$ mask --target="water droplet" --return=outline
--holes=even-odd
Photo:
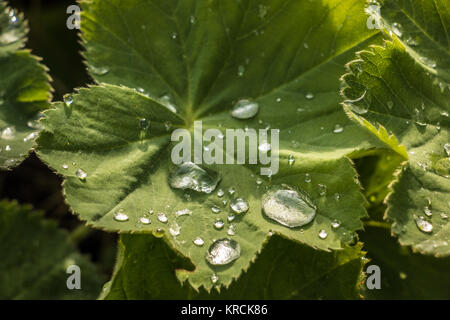
[[[206,258],[207,262],[213,265],[226,265],[232,262],[240,257],[240,245],[236,241],[229,239],[221,239],[215,241],[209,248],[205,258]]]
[[[87,177],[87,173],[81,169],[77,169],[75,173],[76,176],[81,180],[85,180]]]
[[[442,219],[447,220],[448,219],[448,215],[442,212],[440,215]]]
[[[214,205],[211,209],[213,213],[219,213],[221,210],[218,206]]]
[[[257,114],[259,110],[259,106],[258,103],[245,99],[241,99],[236,103],[231,111],[232,118],[233,117],[239,119],[249,119],[253,117]]]
[[[139,126],[141,130],[146,130],[148,129],[150,124],[149,120],[145,119],[147,118],[143,118],[139,120]]]
[[[177,170],[169,177],[169,183],[172,188],[181,189],[191,189],[198,192],[209,193],[213,192],[216,188],[220,180],[220,175],[216,172],[209,169],[204,169],[195,164],[191,162],[186,162],[178,166]]]
[[[248,202],[241,198],[237,198],[230,202],[230,206],[233,212],[237,214],[241,214],[245,213],[249,210],[249,206]]]
[[[233,236],[237,233],[236,232],[234,225],[229,225],[227,232],[227,235],[232,236]]]
[[[305,176],[305,181],[306,183],[310,183],[312,181],[311,176],[309,173],[306,173]]]
[[[200,246],[199,247],[204,245],[204,240],[200,237],[198,237],[194,239],[193,242],[196,246]]]
[[[340,227],[341,224],[340,221],[339,221],[335,219],[336,220],[333,220],[331,224],[332,228],[336,229]]]
[[[177,113],[177,109],[175,104],[172,101],[172,99],[167,93],[159,98],[160,103],[162,104],[173,113]],[[166,126],[166,130],[170,130],[170,129],[172,125],[170,122],[166,122],[165,125]]]
[[[40,130],[44,127],[40,124],[39,120],[43,117],[42,113],[38,113],[36,116],[29,120],[28,119],[27,125],[29,128],[37,130]]]
[[[192,211],[191,210],[186,208],[186,209],[179,210],[176,212],[176,216],[178,217],[186,215],[191,215],[192,213]]]
[[[216,284],[219,280],[219,276],[218,278],[217,274],[213,273],[211,277],[211,282],[212,284]]]
[[[236,216],[234,214],[230,214],[229,216],[228,214],[227,221],[230,222],[234,221],[234,220]]]
[[[37,132],[33,132],[31,133],[24,138],[23,141],[26,142],[33,140],[37,137],[39,133]]]
[[[429,206],[425,206],[424,211],[425,215],[429,217],[430,217],[432,216],[432,212]]]
[[[289,155],[288,158],[288,163],[291,167],[295,162],[295,157],[293,155]]]
[[[336,201],[339,201],[340,199],[340,194],[339,193],[335,193],[334,197]]]
[[[342,133],[344,131],[344,127],[342,125],[338,124],[336,124],[333,131],[335,133]]]
[[[269,218],[281,224],[290,228],[300,227],[307,224],[312,221],[316,213],[316,208],[312,203],[312,202],[306,194],[292,189],[280,186],[275,186],[263,195],[262,202],[262,208],[265,215]]]
[[[11,151],[12,149],[10,145],[6,145],[5,150],[6,151]]]
[[[392,24],[392,31],[400,38],[402,37],[403,33],[403,29],[402,25],[396,22]]]
[[[327,192],[327,188],[326,185],[322,184],[318,184],[318,189],[319,193],[321,196],[325,196]]]
[[[171,38],[173,39],[177,39],[178,35],[176,32],[174,32],[171,34]]]
[[[140,217],[139,221],[141,221],[139,222],[145,225],[151,224],[151,220],[147,217],[143,216],[144,217]]]
[[[119,222],[124,222],[129,220],[129,219],[128,215],[124,214],[122,210],[119,210],[114,216],[114,220],[115,220]]]
[[[72,95],[66,95],[64,98],[64,102],[67,107],[69,107],[73,104],[74,100]]]
[[[258,14],[259,18],[264,19],[268,12],[268,7],[264,5],[260,4],[258,7]]]
[[[190,18],[190,22],[191,24],[195,24],[196,22],[196,17],[191,15]]]
[[[276,102],[280,103],[282,100],[279,96],[276,100]]]
[[[431,233],[433,229],[433,225],[422,217],[415,218],[417,219],[415,219],[417,227],[423,232],[427,233]]]
[[[219,230],[223,229],[224,225],[224,224],[223,220],[216,220],[214,223],[214,228],[218,230]]]
[[[167,223],[168,221],[168,219],[165,213],[158,213],[157,216],[158,221],[160,221],[162,223]]]
[[[223,189],[219,189],[217,193],[217,196],[221,198],[222,197],[224,196],[225,192],[224,193]]]
[[[447,142],[444,146],[444,150],[446,153],[449,158],[450,156],[450,144],[448,143]]]
[[[68,169],[68,165],[67,164],[63,164],[62,167],[62,168],[67,170]]]
[[[243,65],[239,65],[238,67],[238,71],[237,73],[238,77],[243,77],[245,73],[245,67]]]
[[[181,228],[176,222],[172,224],[169,229],[170,234],[174,237],[178,236],[180,234]]]
[[[313,99],[314,98],[314,94],[310,92],[309,92],[305,94],[305,98],[309,100]]]
[[[232,195],[235,193],[235,189],[232,187],[231,186],[228,190],[228,192],[231,196]]]
[[[154,236],[158,238],[161,238],[164,234],[164,230],[161,228],[157,228],[153,233]]]
[[[319,238],[322,239],[326,239],[328,235],[326,231],[326,230],[323,229],[319,231]]]
[[[263,182],[263,180],[262,179],[258,177],[256,180],[256,183],[259,187]]]
[[[1,139],[7,140],[11,140],[15,138],[16,134],[16,130],[14,126],[9,126],[2,130],[1,137]]]
[[[105,67],[98,67],[90,65],[89,68],[90,72],[96,75],[101,76],[105,75],[109,72],[109,68]]]

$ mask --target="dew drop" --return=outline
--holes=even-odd
[[[219,276],[218,278],[217,274],[213,273],[211,277],[211,282],[212,284],[216,284],[219,280]]]
[[[335,193],[334,197],[336,201],[339,201],[340,199],[340,194],[339,193]]]
[[[172,224],[169,229],[169,233],[174,237],[178,236],[180,234],[181,228],[176,222]]]
[[[419,217],[415,219],[416,224],[420,231],[427,233],[431,233],[433,229],[433,225],[422,217]]]
[[[147,130],[149,128],[150,124],[149,120],[145,119],[147,118],[143,118],[139,120],[139,126],[141,130]]]
[[[392,24],[392,31],[400,38],[402,37],[403,33],[403,29],[402,25],[396,22]]]
[[[168,219],[165,213],[158,213],[157,216],[158,221],[160,221],[162,223],[167,223],[168,221]]]
[[[305,176],[305,181],[306,183],[310,183],[312,181],[311,176],[309,173],[306,173]]]
[[[235,189],[232,187],[231,186],[228,190],[228,192],[231,196],[232,195],[235,193]]]
[[[236,216],[234,214],[230,214],[229,216],[228,214],[227,221],[230,222],[234,221],[234,220]]]
[[[336,220],[333,220],[331,224],[332,228],[336,229],[340,227],[341,224],[340,221],[339,221],[335,219]]]
[[[237,233],[236,232],[234,225],[229,225],[227,232],[227,235],[232,236],[233,236]]]
[[[288,163],[291,167],[295,162],[295,157],[293,155],[289,155],[288,158]]]
[[[33,132],[31,133],[24,138],[23,141],[26,142],[33,140],[37,137],[39,133],[37,132]]]
[[[63,169],[67,170],[69,166],[67,164],[63,164],[62,167]]]
[[[176,212],[176,216],[178,217],[187,215],[191,215],[192,213],[192,211],[191,210],[186,208],[186,209],[179,210]]]
[[[231,111],[231,112],[232,117],[239,119],[249,119],[253,117],[257,114],[259,110],[259,106],[258,103],[252,101],[247,99],[241,99],[236,103]]]
[[[237,198],[230,202],[230,206],[233,212],[237,214],[241,214],[245,213],[249,210],[249,206],[248,202],[241,198]]]
[[[90,72],[96,75],[101,76],[105,75],[109,72],[109,68],[105,67],[100,67],[92,66],[92,64],[89,68]]]
[[[124,214],[122,210],[119,210],[114,216],[114,220],[115,220],[119,222],[124,222],[129,220],[129,219],[128,215]]]
[[[41,130],[43,128],[42,124],[40,124],[39,120],[44,116],[40,113],[31,119],[27,121],[27,126],[32,129],[39,130]]]
[[[224,196],[225,192],[224,193],[223,189],[219,189],[217,193],[217,196],[221,198],[222,197]]]
[[[220,180],[220,174],[210,169],[204,169],[195,164],[191,162],[185,162],[177,167],[176,171],[169,177],[169,183],[172,188],[179,189],[190,189],[195,191],[209,194],[215,190]]]
[[[305,94],[305,98],[309,100],[313,99],[314,98],[314,94],[310,92],[309,92]]]
[[[12,149],[10,145],[6,145],[5,150],[6,151],[11,151]]]
[[[200,237],[198,237],[194,239],[193,242],[195,245],[200,247],[204,245],[204,240]]]
[[[287,188],[287,186],[274,186],[262,196],[262,209],[264,214],[269,218],[287,227],[292,228],[299,227],[307,224],[314,219],[316,212],[316,208],[312,202],[306,194],[306,193],[296,191],[291,188]]]
[[[237,73],[238,77],[243,77],[245,73],[245,67],[243,65],[239,65],[238,67],[238,71]]]
[[[67,107],[69,107],[73,104],[74,100],[72,95],[66,95],[64,98],[64,102]]]
[[[344,131],[344,127],[342,125],[338,124],[336,124],[334,128],[333,132],[337,134],[338,133],[342,133]]]
[[[326,185],[322,184],[318,184],[318,189],[319,193],[321,196],[325,196],[327,192],[327,188]]]
[[[191,24],[195,24],[196,22],[196,17],[194,16],[190,16],[190,20],[189,18]]]
[[[214,227],[216,230],[220,230],[223,229],[224,225],[224,224],[223,220],[216,220],[214,223]]]
[[[75,173],[76,176],[81,180],[86,180],[87,176],[87,173],[81,169],[77,169]]]
[[[213,213],[219,213],[221,210],[218,206],[214,205],[211,209]]]
[[[232,262],[240,257],[240,251],[241,251],[239,243],[233,240],[224,238],[225,239],[220,239],[215,241],[209,248],[205,258],[209,264],[214,265],[226,265]]]
[[[151,220],[147,217],[143,216],[145,217],[140,217],[140,220],[139,218],[140,223],[145,224],[143,225],[147,225],[151,224]]]
[[[323,229],[319,231],[319,238],[322,239],[326,239],[328,235],[326,231]]]
[[[8,140],[12,140],[15,138],[16,134],[16,130],[14,126],[9,126],[2,130],[1,135],[1,139]]]

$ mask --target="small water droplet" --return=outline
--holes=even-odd
[[[336,229],[340,227],[341,224],[340,221],[339,221],[335,219],[336,220],[333,220],[331,224],[332,228]]]
[[[449,158],[450,156],[450,144],[448,143],[447,142],[444,146],[444,150],[446,153]]]
[[[145,119],[147,118],[143,118],[139,120],[139,126],[141,130],[147,130],[149,128],[150,124],[149,120]]]
[[[219,189],[217,193],[217,196],[221,198],[222,197],[224,196],[225,192],[224,193],[223,189]]]
[[[429,206],[425,206],[424,211],[425,215],[429,217],[430,217],[432,216],[432,212]]]
[[[258,103],[252,101],[247,99],[241,99],[236,103],[231,111],[231,112],[232,117],[239,119],[249,119],[253,117],[257,114],[259,110],[259,106]]]
[[[129,220],[129,219],[128,215],[124,214],[122,210],[119,210],[114,216],[114,220],[115,220],[119,222],[124,222]]]
[[[326,239],[328,235],[326,231],[326,230],[323,229],[319,231],[319,238],[322,239]]]
[[[291,167],[295,162],[295,157],[293,155],[289,155],[288,158],[288,163]]]
[[[219,276],[218,278],[217,274],[213,273],[211,277],[211,282],[212,284],[216,284],[219,280]]]
[[[162,213],[158,213],[157,216],[158,221],[160,221],[162,223],[166,223],[168,222],[168,218],[167,218],[166,214],[161,212]]]
[[[223,229],[224,225],[224,224],[223,220],[216,220],[214,223],[214,228],[218,230],[219,230]]]
[[[38,113],[36,116],[31,119],[27,121],[27,126],[32,129],[39,130],[43,129],[42,123],[41,125],[39,121],[43,116],[41,113]]]
[[[340,194],[339,193],[335,193],[334,197],[336,201],[339,201],[340,199]]]
[[[193,242],[195,245],[200,247],[204,245],[204,240],[200,237],[198,237],[194,239]]]
[[[6,145],[5,150],[6,151],[11,151],[12,149],[10,145]]]
[[[169,233],[174,237],[178,236],[180,234],[181,228],[176,222],[172,224],[169,229]]]
[[[198,192],[209,193],[213,192],[216,188],[220,180],[220,175],[216,172],[209,169],[204,169],[195,164],[191,162],[185,162],[177,167],[176,171],[169,177],[169,183],[172,188],[179,189],[191,189]]]
[[[442,219],[447,220],[448,219],[448,215],[442,212],[440,215]]]
[[[196,22],[196,17],[191,15],[190,18],[190,22],[191,24],[195,24]]]
[[[101,76],[105,75],[109,72],[109,68],[107,67],[98,67],[90,65],[89,68],[90,72],[96,75]]]
[[[417,227],[423,232],[427,233],[431,233],[433,229],[433,225],[422,217],[416,217],[415,219]]]
[[[338,124],[336,124],[334,128],[333,132],[337,134],[338,133],[342,133],[344,131],[344,127],[342,125]]]
[[[77,169],[75,173],[76,176],[81,180],[86,180],[87,176],[87,174],[84,170],[80,169]]]
[[[306,173],[305,176],[305,181],[306,183],[310,183],[312,181],[311,176],[309,173]]]
[[[245,67],[243,65],[239,65],[238,67],[238,71],[237,73],[238,77],[243,77],[245,73]]]
[[[318,184],[318,189],[319,193],[321,196],[325,196],[327,192],[327,188],[326,185],[322,184]]]
[[[186,209],[179,210],[176,212],[176,216],[178,217],[187,215],[191,215],[192,213],[192,211],[191,210],[186,208]]]
[[[314,98],[314,94],[310,92],[309,92],[305,94],[305,98],[309,100],[313,99]]]
[[[226,265],[232,262],[240,257],[240,251],[241,251],[239,243],[233,240],[224,238],[225,239],[220,239],[215,241],[209,248],[205,258],[209,264],[214,265]]]
[[[232,236],[234,236],[236,233],[235,226],[231,224],[231,226],[230,224],[227,231],[227,235]]]
[[[12,140],[15,138],[16,134],[16,130],[14,126],[9,126],[2,130],[1,135],[1,139],[8,140]]]
[[[231,196],[232,195],[235,193],[235,189],[232,187],[231,186],[228,190],[228,192]]]
[[[221,210],[218,206],[214,205],[211,209],[213,213],[219,213]]]
[[[64,102],[67,107],[69,107],[73,104],[74,100],[72,95],[66,95],[64,98]]]
[[[151,220],[147,217],[143,216],[144,217],[140,217],[139,221],[141,221],[139,222],[145,225],[147,225],[151,224]]]
[[[230,202],[230,206],[233,212],[237,214],[241,214],[245,213],[249,210],[249,206],[248,202],[241,198],[237,198]]]
[[[392,24],[392,31],[400,38],[402,37],[403,33],[403,28],[401,24],[396,22]]]
[[[37,132],[33,132],[31,133],[24,138],[23,141],[26,142],[33,140],[37,137],[39,133]]]
[[[178,35],[176,32],[174,32],[171,34],[171,38],[173,39],[177,39]]]
[[[62,167],[62,168],[67,170],[69,166],[67,164],[63,164]]]
[[[230,214],[229,216],[228,214],[227,221],[230,222],[234,221],[234,220],[236,216],[234,214]]]

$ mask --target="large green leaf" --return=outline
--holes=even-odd
[[[414,249],[423,253],[444,256],[449,255],[450,224],[448,224],[450,184],[450,160],[449,131],[450,94],[448,85],[441,76],[443,71],[437,67],[424,64],[422,59],[396,38],[382,46],[375,46],[358,54],[359,59],[349,65],[350,73],[344,76],[346,87],[342,90],[346,98],[346,107],[350,115],[356,120],[367,127],[407,160],[397,175],[397,182],[393,184],[392,191],[387,202],[388,206],[386,217],[393,222],[392,230],[399,238],[401,245],[412,245]],[[423,37],[428,36],[434,39],[442,39],[446,33],[446,25],[435,26],[431,23],[421,30]],[[435,10],[443,17],[448,17],[448,11],[444,1],[435,1]],[[444,65],[450,63],[450,57],[447,44],[446,51],[440,52],[440,62]],[[424,10],[425,20],[435,21],[434,16],[436,11]],[[413,27],[405,24],[404,29],[406,35]],[[399,1],[391,1],[399,7],[407,2]],[[433,32],[426,32],[425,28],[433,28]]]
[[[183,1],[104,0],[82,2],[82,34],[88,66],[92,76],[100,85],[81,90],[47,112],[43,123],[45,130],[39,139],[39,156],[65,178],[64,187],[67,200],[73,210],[91,225],[106,230],[126,232],[165,232],[173,247],[191,260],[195,267],[193,272],[181,271],[176,274],[181,280],[187,277],[193,287],[211,289],[211,274],[217,271],[222,285],[227,286],[249,267],[271,231],[321,250],[341,249],[362,226],[360,218],[365,216],[364,200],[349,156],[361,156],[371,148],[388,146],[374,137],[369,131],[348,119],[339,104],[339,76],[345,71],[344,64],[358,50],[378,40],[377,32],[365,29],[366,18],[361,1],[283,1],[279,0],[257,1]],[[222,197],[172,189],[167,182],[173,167],[170,158],[170,135],[173,129],[181,127],[193,131],[193,120],[203,120],[203,128],[218,128],[225,134],[225,128],[265,128],[280,129],[280,172],[269,179],[259,176],[259,165],[213,165],[208,167],[220,173],[221,181],[217,189],[227,190],[232,186],[237,192]],[[266,219],[261,212],[261,197],[269,185],[286,184],[306,191],[317,208],[316,218],[303,228],[289,229]],[[251,210],[232,221],[237,233],[233,237],[241,246],[241,257],[228,267],[212,268],[205,260],[205,252],[214,240],[227,237],[228,224],[221,230],[214,230],[213,223],[219,218],[227,221],[229,201],[238,196],[247,200]],[[259,103],[260,111],[253,119],[245,121],[232,118],[229,112],[235,101],[245,96]],[[152,223],[143,225],[139,221],[149,210],[153,210]],[[128,221],[118,222],[113,218],[119,211],[127,215]],[[158,212],[166,213],[169,223],[161,222],[155,217]],[[190,208],[192,215],[177,217],[176,211]],[[197,236],[203,238],[205,245],[199,248],[192,243]],[[151,122],[148,130],[141,129],[142,118]],[[170,235],[177,226],[182,227],[179,236]],[[210,209],[216,204],[222,211],[215,215]],[[340,220],[340,228],[331,228],[333,220]],[[323,239],[317,234],[323,229],[329,235]]]
[[[21,15],[16,15],[14,11],[6,7],[5,3],[1,0],[0,5],[0,131],[0,168],[5,169],[15,166],[28,154],[34,143],[40,127],[37,121],[38,112],[48,107],[48,102],[50,98],[50,92],[49,77],[44,66],[39,63],[39,59],[26,50],[19,50],[23,45],[26,39],[26,24],[23,20]]]
[[[192,269],[189,263],[177,256],[163,240],[143,235],[123,235],[119,242],[118,262],[112,279],[105,287],[102,298],[107,299],[257,299],[360,299],[359,289],[362,278],[362,269],[365,262],[360,243],[353,247],[348,247],[341,251],[329,252],[318,251],[301,244],[297,244],[277,236],[272,237],[247,273],[245,273],[227,289],[222,289],[220,293],[216,292],[208,294],[203,290],[196,292],[186,283],[180,284],[175,275],[177,269]]]
[[[14,202],[1,201],[0,206],[0,250],[1,254],[0,275],[0,299],[95,299],[101,290],[102,278],[92,263],[78,253],[63,231],[59,230],[54,222],[42,219],[42,215],[33,211],[27,206],[20,206]],[[69,290],[66,285],[67,278],[71,275],[65,271],[70,265],[79,265],[81,272],[81,290]]]

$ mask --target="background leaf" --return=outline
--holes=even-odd
[[[0,249],[1,253],[0,278],[0,299],[93,299],[98,295],[102,282],[102,278],[89,260],[77,253],[73,245],[69,242],[66,234],[58,229],[55,223],[48,220],[43,220],[40,213],[32,212],[29,206],[20,206],[14,202],[0,201]],[[78,265],[81,270],[81,290],[69,290],[66,285],[66,280],[71,275],[66,273],[66,268],[71,265]]]
[[[0,79],[0,168],[7,169],[15,166],[21,162],[31,149],[40,127],[37,121],[38,112],[48,107],[48,102],[51,98],[49,80],[46,68],[39,63],[39,59],[26,50],[19,50],[23,45],[26,39],[26,25],[21,15],[16,15],[12,9],[7,8],[5,3],[1,0],[0,5],[0,71],[2,75]]]

